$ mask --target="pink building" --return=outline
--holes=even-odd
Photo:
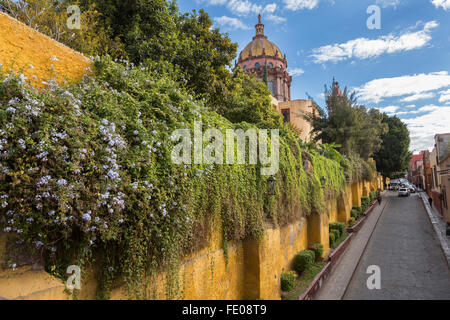
[[[261,79],[264,77],[264,73],[267,72],[267,84],[273,95],[279,102],[290,101],[291,99],[291,84],[292,78],[287,71],[287,63],[286,56],[283,55],[279,47],[269,40],[264,34],[264,24],[261,23],[261,14],[258,17],[258,23],[255,27],[256,33],[252,40],[241,52],[238,59],[238,65],[249,73],[256,73],[257,77]]]

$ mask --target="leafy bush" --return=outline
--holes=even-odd
[[[353,226],[355,222],[355,218],[352,216],[351,218],[350,216],[349,222],[349,226]]]
[[[315,259],[315,255],[314,251],[310,250],[301,250],[294,258],[294,268],[297,272],[301,272],[307,269],[308,267],[314,263]]]
[[[369,195],[370,203],[372,203],[378,196],[378,191],[371,191]]]
[[[296,272],[293,271],[289,271],[291,272],[281,274],[281,289],[284,291],[288,291],[292,290],[295,286],[295,281],[297,277],[298,276]]]
[[[329,236],[330,247],[334,242],[335,242],[336,238],[334,233],[330,233]]]
[[[345,232],[346,228],[346,227],[345,223],[341,222],[334,222],[329,224],[329,229],[332,230],[339,230],[340,235],[341,235]]]
[[[369,197],[365,196],[361,197],[361,202],[362,212],[366,212],[365,211],[368,207],[370,203]]]
[[[330,233],[334,234],[335,240],[339,239],[341,235],[340,230],[336,229],[332,229],[331,228]]]
[[[314,252],[315,254],[315,260],[317,261],[321,259],[323,254],[323,245],[319,243],[315,243],[315,244],[308,246],[308,250],[310,250]]]
[[[355,220],[358,220],[362,213],[362,208],[358,206],[356,206],[351,209],[351,216],[355,218]]]

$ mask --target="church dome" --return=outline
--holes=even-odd
[[[262,37],[255,37],[243,50],[241,53],[240,58],[243,60],[253,57],[265,55],[269,57],[275,57],[283,60],[283,56],[280,49],[272,42]]]
[[[258,19],[258,23],[255,27],[256,33],[251,42],[247,44],[245,48],[242,51],[239,56],[239,61],[241,62],[245,60],[250,59],[257,57],[264,56],[268,58],[273,58],[281,60],[285,59],[279,47],[272,42],[267,39],[267,36],[264,35],[264,26],[261,22],[261,17],[259,14]]]

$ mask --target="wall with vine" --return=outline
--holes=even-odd
[[[21,74],[1,72],[0,83],[0,230],[45,256],[47,270],[63,279],[69,263],[95,269],[98,282],[98,298],[108,298],[114,284],[124,280],[129,297],[138,299],[147,298],[145,280],[164,270],[172,270],[167,283],[168,298],[178,296],[178,270],[184,256],[208,247],[212,232],[222,234],[225,250],[227,242],[261,238],[267,226],[283,227],[305,216],[322,213],[326,197],[335,196],[344,190],[346,183],[343,162],[313,149],[306,150],[293,132],[284,126],[280,127],[280,169],[275,176],[278,182],[275,196],[268,195],[266,176],[260,176],[260,165],[177,165],[171,161],[171,150],[177,142],[171,139],[172,131],[181,128],[193,129],[194,121],[202,120],[204,128],[234,129],[254,127],[247,123],[233,123],[205,107],[201,100],[196,100],[158,65],[135,66],[125,61],[114,62],[107,57],[95,60],[95,75],[85,75],[81,83],[61,86],[54,80],[48,81],[46,87],[38,89],[28,85]],[[303,157],[310,158],[313,167],[305,171]],[[321,186],[321,176],[326,178],[325,186]]]

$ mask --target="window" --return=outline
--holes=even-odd
[[[269,68],[273,68],[273,63],[271,62],[268,63]]]
[[[268,89],[270,90],[272,95],[274,95],[274,90],[273,81],[268,81],[267,86],[268,84]]]
[[[283,118],[283,120],[285,123],[290,122],[290,109],[282,109],[281,111]]]
[[[247,65],[244,65],[243,68],[244,70],[247,69]]]
[[[258,62],[255,63],[255,67],[257,70],[260,66],[260,63]]]

